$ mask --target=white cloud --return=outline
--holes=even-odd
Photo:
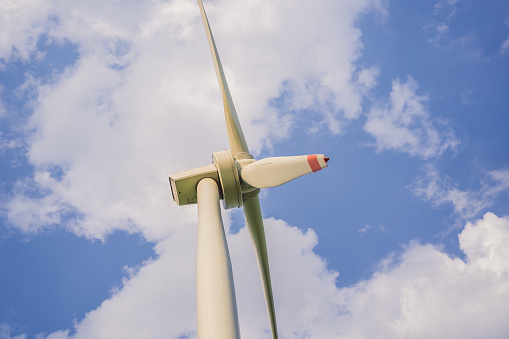
[[[458,141],[446,124],[432,119],[425,105],[429,98],[417,94],[418,84],[410,75],[404,84],[398,78],[392,82],[392,90],[388,102],[374,107],[369,111],[364,129],[376,139],[376,147],[378,151],[393,150],[424,158],[439,156],[447,150],[456,148]]]
[[[361,236],[366,234],[367,232],[371,227],[370,225],[366,224],[364,227],[360,228],[357,229],[358,232]]]
[[[343,290],[339,294],[340,303],[344,306],[344,338],[425,338],[436,337],[459,338],[477,338],[481,337],[504,338],[509,334],[509,324],[504,320],[507,310],[509,267],[497,263],[506,262],[509,254],[506,249],[509,242],[509,220],[489,213],[473,224],[468,224],[459,236],[460,246],[466,255],[466,261],[456,258],[450,258],[437,247],[412,243],[401,256],[391,260],[369,280]]]
[[[331,315],[335,306],[328,301],[337,291],[335,284],[338,273],[327,268],[326,261],[313,252],[314,247],[318,244],[318,238],[314,231],[309,229],[305,232],[282,221],[270,218],[264,221],[265,225],[270,261],[270,265],[279,332],[281,338],[297,338],[304,337],[306,332],[318,330],[319,326],[317,322],[322,321]],[[232,253],[232,261],[237,270],[234,274],[238,300],[240,321],[243,338],[270,338],[268,318],[258,271],[248,232],[245,228],[229,243]]]
[[[485,178],[481,181],[479,190],[462,190],[455,185],[450,178],[441,176],[434,166],[428,166],[425,168],[426,174],[416,180],[411,188],[416,195],[433,202],[437,207],[446,204],[453,204],[455,214],[464,220],[475,217],[483,210],[491,206],[497,197],[504,192],[509,191],[509,170],[502,170],[492,171],[485,174]]]
[[[76,335],[67,329],[51,334],[49,338],[127,338],[193,336],[195,325],[194,257],[196,211],[194,207],[177,208],[171,201],[167,179],[168,174],[201,165],[214,152],[226,146],[221,102],[204,32],[195,1],[176,0],[172,2],[136,2],[127,7],[124,1],[106,5],[101,1],[74,2],[66,1],[45,2],[42,10],[35,5],[19,29],[11,25],[7,31],[13,42],[3,43],[1,52],[8,58],[12,45],[21,46],[25,57],[34,49],[33,39],[43,30],[41,20],[50,14],[57,18],[48,29],[49,38],[76,43],[81,54],[78,62],[51,84],[36,84],[37,101],[29,126],[28,159],[35,169],[35,176],[19,183],[6,207],[10,222],[16,227],[32,233],[71,217],[65,224],[72,232],[99,239],[116,229],[142,233],[149,240],[157,241],[157,257],[147,262],[108,299],[75,325]],[[339,132],[341,120],[358,118],[363,95],[376,83],[377,69],[354,66],[362,51],[361,36],[354,23],[360,14],[381,4],[367,1],[314,3],[302,1],[260,2],[253,1],[233,2],[224,1],[205,3],[250,148],[259,152],[287,129],[290,119],[266,103],[284,92],[294,100],[285,109],[324,111],[315,118],[335,132]],[[318,240],[313,231],[303,232],[278,220],[268,219],[266,223],[278,317],[282,338],[372,337],[377,334],[395,337],[406,331],[425,336],[412,316],[420,317],[418,304],[427,305],[417,292],[421,282],[431,299],[450,301],[426,273],[439,272],[435,277],[449,283],[456,281],[443,266],[474,267],[448,257],[434,247],[414,244],[405,252],[400,263],[392,262],[370,280],[348,289],[338,289],[335,284],[338,273],[327,269],[326,262],[312,251]],[[228,237],[234,266],[241,325],[244,338],[267,338],[268,322],[256,265],[246,229]],[[417,137],[417,142],[397,144],[394,149],[425,157],[440,154],[455,140],[439,137],[410,81],[393,87],[392,101],[383,112],[394,114],[404,123],[398,127]],[[467,304],[478,290],[470,291],[469,280],[459,280]],[[433,307],[423,307],[422,311],[446,333],[448,328],[433,317]],[[504,330],[493,316],[485,321],[487,331]],[[458,323],[467,317],[461,312],[451,312]],[[464,304],[459,297],[442,308]],[[491,287],[480,275],[478,287]],[[415,261],[428,270],[415,270]],[[392,286],[385,283],[395,279],[399,282]],[[55,168],[61,168],[61,175],[54,175]]]
[[[465,255],[465,260],[448,256],[440,247],[411,242],[400,255],[394,254],[383,261],[373,277],[346,288],[336,288],[337,272],[329,271],[325,261],[312,251],[317,243],[316,234],[311,230],[304,232],[279,220],[265,219],[279,330],[281,338],[425,338],[436,337],[459,338],[506,338],[509,333],[509,325],[506,320],[509,294],[509,220],[487,212],[482,219],[467,224],[459,236],[459,245]],[[128,338],[195,337],[194,261],[195,245],[195,229],[182,229],[173,237],[159,244],[156,250],[160,257],[149,261],[133,276],[125,281],[121,290],[75,325],[75,335],[69,335],[69,329],[53,333],[47,338]],[[269,338],[267,317],[260,280],[248,234],[245,228],[235,235],[229,235],[228,240],[233,264],[242,338]]]
[[[1,99],[1,96],[0,99],[0,118],[6,117],[5,116],[7,112],[5,105]],[[0,85],[0,95],[2,94],[4,87],[5,86]]]
[[[508,36],[507,40],[504,41],[501,46],[500,50],[500,54],[505,54],[509,49],[509,38]]]
[[[4,152],[7,150],[14,149],[20,147],[20,141],[16,139],[12,139],[6,138],[3,137],[3,134],[0,130],[0,154],[6,153]]]
[[[378,67],[373,67],[369,68],[363,69],[358,73],[358,83],[362,86],[363,86],[367,89],[373,88],[377,85],[377,81],[376,79],[378,76],[380,71]]]
[[[387,228],[383,225],[382,225],[375,227],[372,226],[368,224],[367,224],[362,227],[357,229],[359,236],[363,236],[367,234],[367,232],[371,230],[372,229],[376,229],[382,232],[387,232]]]
[[[443,40],[450,28],[448,24],[441,22],[443,23],[437,23],[429,24],[424,27],[425,30],[430,31],[434,31],[435,35],[431,38],[428,38],[428,43],[434,47],[440,47]]]
[[[28,59],[32,52],[36,51],[36,46],[39,36],[47,30],[49,13],[51,6],[51,1],[39,0],[20,0],[18,1],[4,1],[0,2],[0,12],[3,16],[0,20],[0,61],[5,63],[14,58]]]
[[[494,273],[499,277],[506,276],[509,271],[509,261],[506,260],[509,256],[509,223],[507,218],[500,218],[492,213],[486,213],[483,219],[479,220],[475,223],[467,223],[463,232],[459,235],[460,243],[460,247],[466,254],[468,263],[485,271]]]
[[[462,59],[481,61],[490,61],[492,52],[484,49],[481,41],[480,32],[472,29],[472,26],[456,25],[455,20],[457,16],[463,18],[468,14],[472,14],[470,6],[461,5],[457,0],[446,1],[440,0],[435,5],[432,19],[426,21],[422,27],[428,38],[426,39],[429,45],[447,52],[453,52]],[[498,53],[504,54],[503,43]]]
[[[499,55],[504,55],[509,49],[509,35],[506,40],[501,44],[499,53],[501,54]],[[505,22],[506,27],[508,27],[509,29],[509,16],[507,16]]]
[[[196,309],[194,274],[195,269],[196,235],[195,228],[190,227],[176,232],[173,236],[158,244],[155,249],[159,257],[148,261],[130,278],[126,278],[122,287],[111,299],[105,301],[95,310],[89,312],[81,322],[75,324],[76,333],[70,337],[80,338],[175,338],[182,334],[195,329],[196,323],[195,307]],[[69,330],[63,330],[47,336],[51,338],[66,338],[69,334]]]
[[[196,328],[196,308],[194,275],[196,246],[196,227],[189,227],[178,231],[155,247],[159,257],[148,261],[131,278],[124,281],[124,286],[110,299],[105,301],[96,310],[89,312],[83,320],[75,324],[73,336],[69,329],[59,331],[46,336],[51,339],[62,338],[174,338],[185,334],[194,339]],[[304,232],[279,220],[265,219],[275,300],[281,337],[295,337],[294,333],[304,333],[311,324],[326,310],[322,307],[328,304],[328,298],[336,292],[335,281],[338,273],[327,270],[325,261],[316,255],[313,250],[317,243],[316,234],[311,230]],[[254,253],[247,230],[243,227],[238,234],[228,236],[228,241],[234,273],[240,323],[243,338],[268,338],[269,323],[261,283]]]
[[[197,4],[194,0],[176,0],[171,2],[110,3],[107,7],[100,1],[75,2],[61,1],[48,2],[36,17],[26,16],[26,35],[37,37],[40,18],[51,17],[45,24],[49,41],[70,42],[76,45],[80,55],[77,61],[49,83],[31,78],[19,91],[33,91],[36,99],[29,105],[35,109],[27,129],[28,160],[35,170],[35,176],[19,183],[9,202],[4,204],[10,224],[27,232],[34,232],[66,219],[68,229],[85,236],[101,238],[116,229],[142,233],[149,240],[158,241],[196,219],[194,208],[177,208],[170,200],[168,174],[207,164],[212,153],[227,146],[220,95]],[[207,2],[206,6],[240,119],[251,150],[256,154],[286,134],[293,120],[286,112],[310,109],[315,112],[313,120],[339,133],[341,119],[357,118],[360,114],[362,97],[376,82],[377,68],[354,66],[362,51],[361,35],[355,24],[358,16],[370,10],[384,13],[381,1],[341,2],[327,1],[318,5],[303,1],[269,2],[252,1],[236,2]],[[281,110],[269,104],[270,100],[282,95],[283,91],[294,100]],[[9,31],[14,42],[23,40]],[[63,174],[56,177],[52,174],[56,168]],[[307,24],[301,24],[304,12]]]
[[[456,39],[458,40],[451,39],[450,29],[456,16],[459,11],[456,4],[459,0],[449,0],[445,1],[441,0],[435,4],[433,13],[434,17],[430,22],[423,25],[423,28],[425,32],[432,36],[427,39],[427,41],[430,45],[437,48],[442,48],[447,50],[452,48],[456,45],[461,44],[461,39]]]
[[[0,323],[0,339],[26,339],[26,335],[22,334],[15,336],[11,336],[11,330],[10,326],[6,323]]]

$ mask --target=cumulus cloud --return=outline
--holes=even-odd
[[[479,190],[473,190],[461,189],[453,183],[451,179],[441,175],[435,167],[429,165],[425,167],[425,175],[415,180],[411,188],[416,195],[432,202],[437,206],[448,204],[453,204],[455,214],[464,220],[477,216],[481,211],[491,206],[497,197],[504,192],[509,191],[509,170],[499,170],[487,172],[484,179],[481,181]]]
[[[407,245],[401,254],[394,254],[385,259],[371,278],[349,287],[341,288],[336,287],[338,273],[328,269],[325,260],[314,253],[313,249],[317,244],[317,235],[311,230],[303,231],[280,220],[265,219],[280,336],[284,338],[423,338],[437,337],[458,338],[506,338],[509,333],[506,317],[509,307],[506,301],[509,296],[509,220],[487,212],[483,218],[467,224],[459,235],[459,245],[466,259],[450,257],[438,246],[413,242]],[[122,288],[115,295],[74,325],[73,332],[69,329],[49,334],[46,338],[86,338],[195,337],[194,271],[195,231],[190,228],[181,230],[175,236],[157,245],[158,258],[150,260],[133,275],[125,280]],[[244,227],[238,234],[228,236],[233,266],[242,338],[270,338],[269,327],[257,266],[247,231]]]
[[[508,284],[507,279],[509,272],[506,262],[509,254],[506,249],[509,241],[509,220],[488,212],[481,220],[467,224],[459,236],[460,246],[466,256],[465,260],[450,257],[435,246],[411,243],[402,255],[388,259],[371,279],[340,291],[338,295],[339,304],[343,306],[342,325],[346,327],[342,332],[344,338],[425,338],[436,337],[459,338],[476,338],[480,337],[505,338],[509,332],[509,326],[504,319],[504,315],[507,311]]]
[[[26,339],[26,335],[22,334],[14,336],[11,336],[11,330],[10,326],[6,323],[0,323],[0,339]]]
[[[391,93],[388,101],[371,109],[368,114],[364,129],[375,138],[377,151],[393,150],[424,158],[440,156],[447,150],[456,148],[458,141],[454,134],[445,123],[432,119],[425,104],[428,100],[427,96],[417,94],[418,84],[410,75],[404,84],[399,79],[393,80]]]
[[[170,200],[167,178],[169,174],[207,164],[211,153],[227,146],[221,99],[197,4],[194,0],[176,0],[168,2],[113,3],[106,7],[101,1],[74,2],[64,1],[45,2],[44,9],[33,18],[27,14],[22,36],[38,38],[42,31],[34,28],[43,25],[49,43],[72,43],[79,52],[78,60],[50,81],[33,78],[19,90],[31,93],[33,112],[26,129],[27,156],[35,175],[18,183],[3,206],[10,224],[26,232],[35,232],[65,220],[69,230],[88,237],[102,238],[116,229],[142,233],[149,240],[158,241],[196,219],[193,208],[177,208]],[[384,12],[383,2],[366,0],[355,2],[325,1],[318,6],[304,1],[269,2],[247,1],[241,3],[207,2],[206,6],[231,90],[250,149],[257,154],[285,135],[299,111],[313,112],[313,121],[339,133],[340,119],[354,119],[360,115],[362,96],[376,84],[377,69],[369,66],[355,66],[362,50],[360,31],[355,26],[357,18],[367,11]],[[14,41],[23,40],[8,31]],[[272,105],[273,100],[281,100],[281,106]],[[36,49],[36,44],[25,50]],[[303,16],[308,24],[302,25]]]
[[[55,339],[69,337],[78,338],[179,338],[187,333],[191,334],[195,332],[196,322],[196,301],[195,297],[194,266],[196,247],[196,228],[181,229],[172,236],[155,247],[155,251],[158,257],[145,262],[142,267],[133,270],[130,277],[125,278],[122,286],[117,288],[113,297],[105,301],[95,310],[88,313],[83,320],[75,324],[73,330],[76,333],[72,334],[69,328],[42,337]]]
[[[146,239],[157,242],[155,257],[134,270],[110,297],[70,328],[39,337],[58,338],[90,338],[195,337],[194,265],[196,208],[178,208],[171,202],[167,179],[171,173],[203,165],[206,158],[227,145],[220,98],[205,36],[195,1],[176,0],[171,2],[118,3],[55,1],[31,8],[22,1],[26,14],[17,26],[10,23],[5,31],[12,40],[2,40],[1,58],[28,57],[36,47],[35,41],[42,31],[61,43],[75,43],[80,53],[78,60],[50,83],[37,82],[30,88],[36,95],[33,114],[27,127],[27,156],[35,175],[17,183],[4,204],[10,223],[29,234],[56,224],[65,224],[71,232],[100,239],[116,229],[142,233]],[[312,3],[304,1],[218,1],[205,3],[231,89],[251,149],[258,154],[288,129],[292,121],[287,112],[312,111],[314,120],[339,133],[341,120],[359,118],[363,95],[376,84],[377,67],[355,65],[362,51],[361,34],[354,24],[360,15],[370,10],[384,12],[380,2],[370,1]],[[435,305],[425,303],[435,299],[440,310],[469,305],[480,290],[508,280],[489,280],[474,262],[452,259],[432,245],[411,244],[403,254],[388,260],[372,279],[343,290],[336,287],[338,273],[328,269],[326,261],[313,252],[318,237],[312,230],[302,231],[280,220],[266,219],[266,223],[278,319],[282,338],[372,337],[403,337],[406,332],[422,338],[428,334],[415,319],[437,320],[436,329],[449,333],[441,319],[434,319]],[[404,85],[395,80],[389,104],[370,112],[366,129],[375,136],[380,150],[393,149],[428,158],[455,146],[455,137],[441,134],[423,107],[426,98],[416,94],[417,84],[411,78]],[[233,264],[242,332],[245,338],[267,338],[268,323],[258,271],[247,231],[228,236]],[[487,232],[507,233],[506,219],[494,217],[472,224],[465,234],[493,224]],[[505,328],[492,316],[479,326],[494,337]],[[469,320],[466,307],[452,313],[452,323]],[[476,300],[477,310],[504,310],[505,305],[486,305]],[[504,251],[475,251],[490,254],[488,260],[505,255]],[[400,133],[397,143],[387,139],[387,132]],[[468,326],[457,326],[465,338],[469,338]],[[465,240],[464,253],[478,246]],[[472,273],[465,279],[451,279],[461,273]],[[451,289],[465,294],[448,298]],[[282,106],[271,105],[272,100],[279,100]]]
[[[196,337],[196,307],[194,273],[194,267],[196,248],[196,228],[189,227],[178,231],[171,237],[156,246],[157,259],[152,259],[147,262],[129,278],[125,279],[123,285],[112,298],[103,302],[101,306],[87,314],[85,318],[75,324],[73,329],[64,329],[41,337],[50,338],[163,338],[192,338]],[[310,325],[309,321],[321,315],[324,310],[322,306],[336,290],[335,283],[338,273],[327,270],[325,261],[314,253],[313,249],[317,243],[317,235],[311,230],[304,232],[280,220],[268,219],[265,221],[276,307],[278,311],[278,320],[282,337],[294,337],[295,333],[304,333]],[[228,243],[232,260],[241,330],[243,338],[260,338],[271,337],[268,333],[269,323],[258,268],[247,229],[243,228],[237,234],[228,236]]]
[[[40,35],[47,31],[49,24],[48,20],[51,6],[51,2],[42,0],[22,0],[12,2],[3,0],[0,4],[0,11],[2,14],[2,20],[0,20],[0,63],[4,64],[13,59],[21,58],[27,60],[31,54],[37,50],[36,46]]]

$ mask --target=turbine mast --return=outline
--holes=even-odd
[[[197,188],[198,212],[198,229],[196,271],[197,297],[197,320],[198,338],[239,339],[240,335],[235,294],[233,278],[230,258],[220,211],[219,198],[219,189],[215,179],[206,178],[199,181]]]

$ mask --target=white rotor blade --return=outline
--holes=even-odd
[[[274,339],[278,339],[274,303],[271,283],[269,266],[266,241],[260,205],[258,195],[253,197],[245,199],[243,203],[243,208],[246,221],[249,232],[256,254],[260,272],[267,306],[272,333]]]
[[[249,153],[248,147],[243,134],[228,86],[215,43],[208,21],[203,5],[201,0],[197,0],[199,5],[207,36],[213,59],[215,68],[223,99],[227,131],[231,151],[235,158],[235,156],[240,153]]]
[[[252,163],[243,167],[240,171],[241,180],[246,183],[254,187],[261,188],[275,187],[309,173],[318,171],[326,167],[329,159],[322,154],[284,157],[278,157],[266,158]]]

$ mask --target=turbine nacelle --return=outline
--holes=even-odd
[[[238,160],[234,158],[230,150],[224,150],[213,154],[213,165],[206,166],[179,173],[170,177],[173,198],[178,205],[197,204],[197,186],[200,179],[211,178],[215,180],[220,188],[220,197],[223,201],[223,205],[225,209],[242,207],[243,198],[258,194],[259,188],[276,187],[306,174],[318,171],[326,167],[329,159],[322,154],[267,158],[255,161],[251,155],[247,153],[243,154]]]

